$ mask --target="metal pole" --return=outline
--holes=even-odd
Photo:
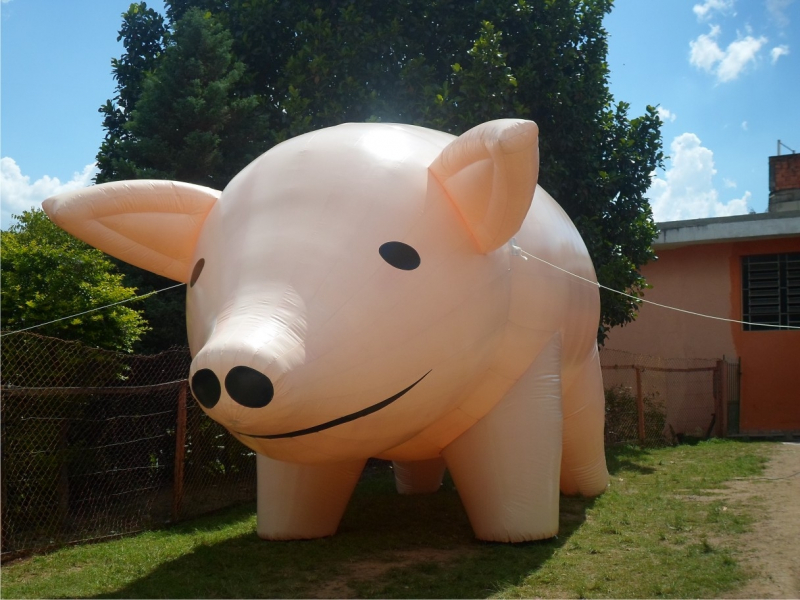
[[[636,380],[637,394],[636,398],[637,402],[638,426],[638,435],[640,444],[643,448],[645,444],[645,424],[641,374],[641,369],[637,366],[635,370],[636,374]]]
[[[725,408],[723,376],[724,360],[717,360],[716,367],[713,373],[713,384],[714,414],[716,415],[715,426],[712,433],[718,437],[724,437],[726,417],[725,416]]]

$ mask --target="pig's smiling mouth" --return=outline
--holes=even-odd
[[[235,432],[239,435],[242,435],[247,437],[265,439],[277,439],[294,437],[311,434],[349,422],[376,412],[389,405],[407,393],[425,378],[432,371],[429,371],[415,382],[406,388],[392,396],[382,401],[372,405],[366,408],[315,426],[286,433],[265,435],[254,435]]]

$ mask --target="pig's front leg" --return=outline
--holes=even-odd
[[[508,393],[486,416],[444,449],[443,455],[477,538],[488,541],[519,542],[549,538],[557,534],[559,522],[559,483],[562,446],[562,432],[560,335],[556,334],[529,368]]]
[[[366,461],[362,460],[352,462],[315,465],[296,464],[279,461],[257,454],[257,533],[262,539],[277,540],[310,539],[334,535]]]

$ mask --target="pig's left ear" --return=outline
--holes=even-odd
[[[207,215],[221,194],[218,190],[181,182],[154,180],[133,180],[96,185],[51,197],[43,202],[43,209],[55,224],[85,242],[123,261],[174,280],[188,283],[191,270],[191,261],[200,231]]]
[[[481,253],[487,253],[502,246],[519,230],[531,204],[536,187],[539,167],[538,128],[535,122],[515,119],[503,119],[484,123],[473,128],[451,142],[431,164],[429,170],[444,188],[466,222]]]

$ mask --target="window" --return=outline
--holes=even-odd
[[[778,326],[800,326],[800,253],[747,256],[742,258],[743,312],[743,321]],[[744,324],[744,331],[770,330],[776,328]]]

